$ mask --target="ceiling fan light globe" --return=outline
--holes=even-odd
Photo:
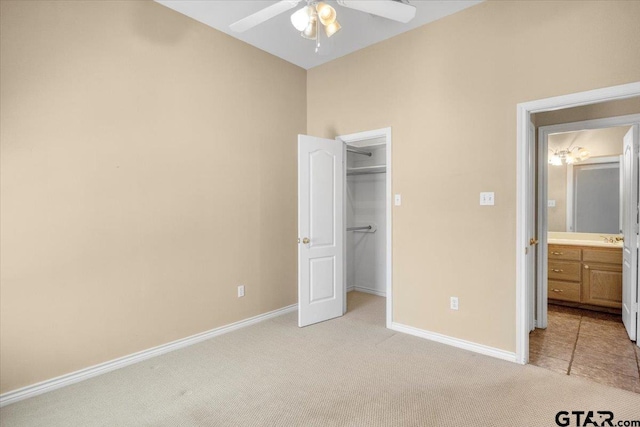
[[[587,150],[583,148],[582,148],[578,151],[578,155],[581,160],[585,160],[589,158],[590,156],[590,152]]]
[[[302,37],[313,40],[315,40],[317,36],[317,22],[315,19],[311,19],[308,25],[301,33]]]
[[[331,37],[333,35],[341,29],[341,26],[337,20],[332,23],[325,26],[325,32],[327,36],[327,37]]]
[[[316,5],[316,9],[319,19],[322,24],[326,26],[331,24],[335,22],[337,15],[335,9],[331,6],[325,3],[321,2]]]
[[[309,24],[311,19],[313,10],[311,6],[306,6],[294,12],[291,16],[291,21],[294,27],[299,31],[304,31]]]

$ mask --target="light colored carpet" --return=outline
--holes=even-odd
[[[384,298],[353,292],[349,296],[349,313],[342,318],[301,329],[296,327],[296,312],[243,329],[31,399],[7,406],[0,411],[1,426],[330,426],[334,425],[357,426],[555,426],[554,415],[561,410],[612,410],[616,420],[640,419],[640,395],[557,373],[533,366],[521,366],[384,329]]]

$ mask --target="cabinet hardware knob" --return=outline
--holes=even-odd
[[[563,272],[563,269],[552,269],[553,272]]]
[[[561,293],[564,291],[560,289],[552,289],[552,291],[557,293]]]
[[[303,238],[302,242],[304,243],[302,244],[306,244],[310,243],[310,239],[306,237],[304,238]]]
[[[563,252],[550,252],[554,255],[563,255]]]
[[[585,269],[589,269],[589,266],[587,265],[584,266]]]

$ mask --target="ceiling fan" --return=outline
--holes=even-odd
[[[337,13],[335,9],[324,1],[306,0],[306,4],[291,15],[291,22],[296,29],[301,32],[302,37],[317,41],[316,52],[318,51],[320,33],[319,28],[321,24],[328,38],[334,35],[341,27],[337,20]],[[399,0],[337,0],[338,5],[404,23],[411,21],[415,17],[416,7]],[[230,29],[236,32],[244,32],[278,15],[298,6],[304,0],[281,0],[230,25]]]

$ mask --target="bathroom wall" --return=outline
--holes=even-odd
[[[640,97],[632,97],[632,98],[610,101],[546,112],[532,114],[532,120],[537,127],[557,124],[574,122],[627,115],[634,114],[640,114]]]
[[[629,128],[629,126],[600,129],[556,134],[549,136],[549,150],[566,148],[571,145],[585,147],[590,151],[592,157],[618,156],[622,154],[622,139]],[[560,166],[548,165],[548,200],[555,200],[555,207],[548,207],[548,231],[556,231],[561,232],[566,231],[567,193],[567,166],[564,164]],[[598,209],[598,205],[593,208]]]

